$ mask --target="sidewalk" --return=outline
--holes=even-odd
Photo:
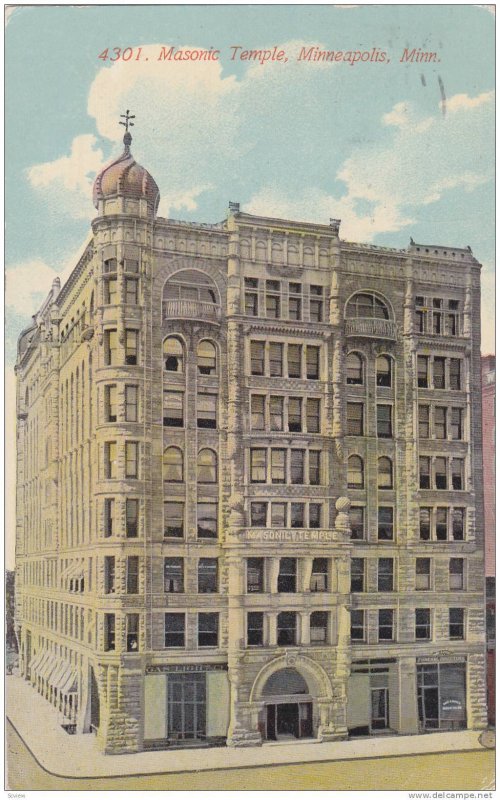
[[[60,726],[57,711],[24,680],[15,676],[7,676],[6,681],[6,715],[41,766],[47,771],[61,777],[114,777],[143,774],[187,772],[285,764],[344,760],[483,749],[478,742],[480,731],[465,731],[412,736],[388,736],[331,743],[270,743],[254,748],[204,748],[184,750],[145,752],[135,754],[110,756],[99,753],[94,735],[69,735]]]

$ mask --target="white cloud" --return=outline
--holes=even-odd
[[[28,169],[27,176],[32,187],[55,209],[77,218],[89,218],[92,213],[92,185],[94,176],[104,165],[103,151],[97,147],[97,138],[87,133],[74,138],[69,156],[64,156],[51,162],[47,162],[35,165]]]
[[[492,104],[494,100],[494,91],[484,92],[475,97],[471,97],[464,93],[455,95],[444,101],[440,101],[440,107],[446,106],[446,111],[452,113],[466,109],[473,109],[485,105]]]

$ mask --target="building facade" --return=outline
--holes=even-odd
[[[495,413],[496,378],[496,359],[494,355],[482,356],[482,401],[484,500],[485,526],[485,565],[486,587],[486,625],[487,647],[487,685],[488,721],[493,725],[495,721],[495,667],[496,663],[495,652],[496,626],[495,547],[495,518],[496,514],[495,489],[495,438],[496,434]]]
[[[92,238],[64,287],[56,281],[32,324],[19,338],[17,373],[17,624],[21,674],[57,708],[69,732],[95,732],[104,751],[114,753],[197,743],[245,746],[288,737],[326,741],[381,732],[409,733],[485,726],[484,526],[482,496],[480,321],[480,266],[469,250],[414,244],[403,251],[342,241],[337,219],[326,225],[251,216],[231,202],[227,219],[217,224],[184,223],[156,216],[160,192],[152,176],[134,161],[127,131],[124,153],[95,180]]]

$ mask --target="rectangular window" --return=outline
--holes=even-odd
[[[451,422],[450,427],[452,440],[463,440],[463,409],[455,407],[451,409]]]
[[[251,505],[251,527],[267,527],[267,503],[263,502],[252,502]]]
[[[117,477],[117,446],[116,442],[105,442],[104,447],[104,466],[105,478],[109,479],[113,479]]]
[[[313,398],[307,398],[306,404],[307,424],[307,433],[320,433],[320,400]]]
[[[416,558],[416,575],[415,586],[416,590],[429,590],[431,587],[431,563],[430,558]]]
[[[182,392],[165,390],[163,396],[163,425],[169,427],[183,427],[184,423],[184,416],[183,412],[184,408],[184,393]]]
[[[351,403],[347,402],[347,435],[357,435],[362,436],[364,431],[364,423],[363,419],[364,415],[364,408],[362,403]]]
[[[110,258],[103,261],[103,273],[106,274],[113,273],[117,271],[117,258]]]
[[[377,404],[377,434],[378,438],[392,438],[392,405],[385,405]]]
[[[327,642],[328,638],[328,629],[329,615],[327,611],[313,611],[310,616],[310,642],[312,645],[317,644],[323,644]]]
[[[278,584],[277,583],[278,592],[289,593],[296,593],[297,573],[297,560],[294,558],[285,557],[280,559],[279,565]]]
[[[185,613],[166,613],[164,619],[165,645],[166,648],[180,648],[185,646]]]
[[[261,395],[251,395],[251,426],[252,430],[265,430],[265,397]]]
[[[464,540],[465,536],[465,508],[453,508],[452,511],[452,537],[454,541],[460,541]]]
[[[271,451],[271,483],[276,484],[284,484],[286,481],[286,451],[284,450],[272,448]]]
[[[263,612],[247,612],[247,646],[263,646],[263,641],[264,616]]]
[[[350,633],[352,641],[365,641],[364,610],[351,610],[351,622]]]
[[[449,586],[450,590],[464,590],[464,559],[460,558],[451,558],[449,564]]]
[[[184,593],[184,559],[180,557],[169,557],[164,559],[164,589],[165,593]]]
[[[139,261],[136,259],[125,258],[124,263],[124,271],[128,273],[139,273]]]
[[[272,318],[276,319],[280,317],[280,281],[266,280],[266,316]]]
[[[115,593],[115,556],[104,556],[104,590],[105,594],[111,594]]]
[[[217,425],[217,395],[213,394],[209,394],[199,393],[197,396],[197,427],[205,429],[216,429]]]
[[[464,476],[464,459],[458,458],[451,458],[451,474],[452,488],[455,490],[461,490],[465,489]]]
[[[447,459],[443,457],[436,457],[434,461],[435,485],[435,489],[447,490]]]
[[[428,388],[428,362],[429,360],[427,356],[420,356],[420,354],[417,358],[417,382],[419,388]]]
[[[286,503],[271,503],[271,526],[281,528],[286,527],[287,523],[287,507]]]
[[[321,480],[320,469],[320,461],[321,455],[320,451],[316,450],[309,450],[309,485],[320,485]]]
[[[251,357],[251,375],[264,375],[265,357],[265,343],[261,341],[251,341],[250,347]]]
[[[262,593],[264,590],[264,558],[258,557],[246,558],[247,566],[247,593]]]
[[[425,405],[419,405],[418,409],[419,419],[419,438],[429,438],[430,429],[429,426],[429,406]]]
[[[139,447],[138,442],[125,442],[125,478],[138,478],[138,449]]]
[[[319,346],[314,346],[308,345],[306,349],[306,375],[307,379],[315,380],[319,380],[320,376],[320,350]]]
[[[351,558],[351,587],[350,592],[365,592],[365,558]]]
[[[125,329],[125,365],[134,365],[138,364],[138,330]]]
[[[293,283],[289,283],[289,319],[297,321],[302,319],[302,288],[301,284]]]
[[[128,556],[126,563],[126,587],[127,594],[137,594],[139,591],[139,560],[138,556]]]
[[[392,592],[394,589],[394,560],[391,558],[380,558],[378,561],[378,575],[377,590],[380,592]]]
[[[184,502],[167,502],[164,503],[164,537],[171,537],[182,538],[184,534]]]
[[[270,396],[270,423],[271,431],[284,431],[284,398],[277,396]]]
[[[281,377],[283,374],[283,343],[270,342],[269,347],[269,373],[271,377]]]
[[[434,357],[433,362],[433,387],[436,389],[445,389],[445,358],[441,357]]]
[[[284,645],[295,645],[297,640],[297,616],[296,612],[290,611],[285,611],[278,614],[277,621],[277,643],[279,646]]]
[[[290,520],[292,528],[303,528],[305,525],[305,507],[304,503],[291,503],[291,520]]]
[[[117,422],[117,389],[116,385],[105,385],[105,418],[107,422]]]
[[[197,503],[197,534],[198,538],[207,538],[216,539],[218,534],[217,519],[217,503]]]
[[[112,537],[114,530],[115,501],[114,498],[106,498],[104,501],[104,537]]]
[[[430,609],[415,609],[415,640],[430,640],[431,636],[431,626]]]
[[[250,478],[252,483],[265,483],[267,479],[267,449],[250,449]]]
[[[449,363],[450,381],[450,390],[461,390],[461,359],[451,358]]]
[[[322,286],[310,285],[310,322],[322,322],[324,319],[324,311],[323,288]]]
[[[378,613],[378,637],[379,641],[394,641],[394,611],[391,609],[380,609]]]
[[[419,456],[419,489],[430,489],[430,457],[424,456]]]
[[[362,507],[351,506],[349,514],[350,519],[351,535],[352,540],[364,540],[364,508]]]
[[[125,282],[125,300],[126,304],[133,305],[138,305],[138,280],[131,278],[127,278]]]
[[[448,509],[445,507],[438,507],[436,510],[436,539],[439,541],[446,541],[448,538]]]
[[[105,651],[115,651],[115,614],[104,614],[104,647]]]
[[[117,286],[117,278],[107,278],[104,282],[105,297],[104,301],[106,305],[116,305],[118,301]]]
[[[288,402],[288,432],[302,432],[302,398],[289,397]]]
[[[287,361],[288,377],[293,378],[301,378],[301,369],[302,349],[302,345],[289,344],[287,350]]]
[[[314,529],[319,529],[321,526],[321,512],[322,506],[318,503],[309,503],[309,528]]]
[[[392,507],[382,506],[378,508],[378,540],[393,540],[394,536],[393,509]]]
[[[198,593],[217,593],[218,589],[218,562],[217,558],[200,558],[198,562]]]
[[[447,411],[446,407],[439,407],[437,405],[434,409],[434,437],[437,439],[447,439]]]
[[[104,343],[105,365],[113,366],[118,364],[118,348],[117,329],[108,329],[104,331]]]
[[[137,652],[139,649],[139,615],[136,613],[126,615],[126,648],[127,652]]]
[[[218,642],[219,618],[219,613],[198,613],[198,647],[218,647]]]
[[[290,471],[291,481],[292,484],[304,484],[304,474],[305,452],[304,450],[299,450],[291,449],[291,467]]]
[[[449,608],[449,639],[462,640],[465,638],[465,613],[463,608]]]
[[[255,317],[258,316],[258,279],[254,278],[245,278],[245,311],[246,315]]]
[[[128,385],[125,388],[125,421],[130,422],[138,422],[138,386]]]
[[[328,590],[328,560],[325,558],[314,558],[313,561],[311,578],[310,591],[313,592],[324,592]]]

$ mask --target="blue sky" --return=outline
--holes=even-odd
[[[331,217],[342,218],[341,238],[405,248],[411,236],[418,242],[471,247],[483,266],[483,352],[493,351],[494,169],[494,16],[485,6],[335,6],[313,5],[251,6],[47,6],[19,7],[10,12],[6,32],[6,367],[14,363],[16,338],[43,300],[56,273],[67,275],[84,245],[94,211],[91,200],[92,180],[101,166],[122,150],[119,114],[129,107],[136,116],[132,149],[136,159],[150,170],[161,188],[161,216],[212,222],[225,218],[228,200],[239,201],[245,211],[325,222]],[[296,58],[303,46],[346,51],[386,51],[390,63],[307,63]],[[159,62],[156,57],[162,45],[193,49],[214,47],[221,51],[220,61],[211,63]],[[278,46],[286,51],[289,62],[260,64],[230,59],[232,44],[255,50]],[[97,57],[107,47],[142,47],[141,60],[113,63]],[[439,53],[438,63],[399,63],[404,47]]]

